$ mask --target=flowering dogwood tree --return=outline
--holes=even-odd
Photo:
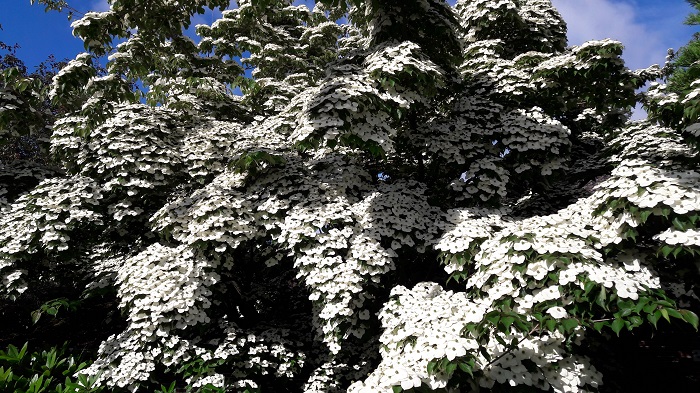
[[[23,298],[43,282],[85,287],[85,298],[114,294],[126,328],[103,339],[93,364],[81,372],[108,389],[149,390],[162,384],[206,391],[400,392],[528,389],[559,392],[596,391],[604,378],[586,349],[590,341],[651,325],[686,322],[696,328],[698,268],[694,258],[700,250],[700,173],[697,169],[699,128],[691,117],[673,124],[628,120],[639,87],[663,74],[658,67],[633,71],[624,66],[621,43],[605,39],[567,48],[565,23],[549,0],[460,0],[453,6],[442,0],[325,0],[312,9],[286,0],[241,1],[211,25],[196,25],[197,41],[182,33],[205,7],[228,7],[228,0],[147,1],[112,0],[110,12],[89,13],[73,24],[74,33],[84,40],[87,52],[77,56],[55,77],[51,96],[71,111],[54,123],[51,150],[67,174],[50,178],[0,206],[0,290],[5,301]],[[650,105],[665,105],[668,100],[656,89],[643,98]],[[108,54],[107,75],[97,76],[91,63]],[[137,80],[144,88],[142,98],[130,88]]]

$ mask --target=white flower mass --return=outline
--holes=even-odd
[[[578,346],[593,329],[631,329],[657,310],[676,310],[671,298],[699,290],[690,278],[668,283],[669,260],[700,252],[700,172],[697,167],[698,147],[687,139],[698,135],[699,123],[664,126],[652,120],[628,123],[626,113],[640,74],[625,68],[619,42],[607,40],[566,48],[566,24],[548,0],[459,0],[454,8],[439,0],[361,2],[345,10],[318,3],[314,9],[277,0],[262,8],[247,0],[210,25],[197,25],[197,43],[182,35],[180,22],[211,1],[174,1],[172,26],[150,13],[130,14],[127,2],[114,1],[110,12],[89,14],[72,24],[76,34],[85,39],[90,50],[68,63],[54,80],[51,96],[81,103],[54,124],[50,148],[66,174],[2,166],[0,179],[33,175],[40,183],[18,197],[0,182],[0,297],[16,300],[51,275],[52,266],[65,266],[90,291],[112,287],[126,328],[104,338],[94,363],[80,373],[96,377],[99,385],[145,391],[156,375],[173,375],[196,392],[209,387],[250,392],[279,380],[309,392],[393,392],[421,387],[453,392],[523,385],[554,392],[596,391],[604,377]],[[658,106],[679,104],[679,98],[654,84],[644,99]],[[102,50],[110,53],[106,76],[91,75],[85,68]],[[124,93],[123,87],[138,80],[148,87],[143,103]],[[125,41],[114,48],[109,35],[121,31]]]

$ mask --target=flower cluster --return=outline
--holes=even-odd
[[[39,182],[62,174],[58,168],[51,167],[34,161],[24,160],[15,160],[0,166],[0,210],[7,207],[20,196],[38,185]]]
[[[445,388],[454,371],[428,372],[432,361],[443,358],[458,364],[471,358],[474,364],[476,383],[483,388],[492,388],[497,383],[501,384],[533,386],[545,390],[552,388],[557,392],[578,391],[596,387],[603,382],[601,376],[585,357],[568,354],[565,348],[565,337],[558,332],[528,337],[514,330],[506,333],[506,341],[515,340],[519,343],[516,351],[508,348],[493,336],[488,338],[488,344],[483,348],[490,358],[485,357],[478,350],[480,346],[479,341],[462,333],[463,325],[480,321],[491,308],[490,301],[469,299],[465,294],[445,291],[436,283],[420,283],[410,290],[404,287],[395,287],[392,291],[392,299],[387,303],[380,314],[385,333],[381,336],[383,361],[365,380],[351,385],[349,392],[391,392],[393,387],[398,386],[406,390],[423,386],[433,389]],[[535,362],[538,371],[534,372],[523,365],[524,361]]]
[[[323,80],[311,93],[304,103],[296,130],[292,137],[297,141],[319,140],[330,146],[340,144],[370,150],[376,145],[383,153],[391,153],[395,151],[394,141],[399,131],[394,127],[391,108],[396,108],[399,112],[413,107],[418,103],[425,103],[444,82],[444,71],[426,56],[418,45],[412,42],[388,42],[366,51],[356,53],[331,69],[331,75]]]
[[[194,389],[265,389],[292,381],[308,392],[386,392],[424,387],[449,391],[493,389],[500,385],[566,392],[596,390],[603,377],[579,349],[590,329],[619,331],[673,316],[697,324],[696,315],[677,308],[672,298],[693,299],[694,287],[666,280],[671,257],[681,261],[699,248],[700,173],[689,164],[697,161],[697,148],[688,143],[700,126],[668,128],[643,121],[621,127],[625,108],[634,95],[634,80],[645,77],[625,69],[619,42],[605,40],[565,49],[565,25],[549,0],[459,0],[455,9],[438,0],[377,1],[354,6],[347,14],[327,4],[310,10],[286,0],[272,0],[264,8],[246,0],[210,26],[198,25],[199,44],[179,33],[199,7],[223,2],[196,0],[169,2],[134,15],[143,0],[115,3],[109,13],[91,14],[73,26],[79,35],[96,40],[56,78],[52,95],[71,102],[71,114],[55,123],[51,149],[70,177],[18,165],[0,174],[0,269],[3,297],[22,297],[38,264],[90,279],[86,291],[114,289],[127,327],[104,340],[88,373],[102,386],[146,390],[163,372]],[[140,79],[148,87],[147,103],[135,103],[112,87]],[[111,51],[106,76],[97,77],[86,67],[100,51]],[[42,181],[31,191],[10,189],[5,177]],[[108,43],[112,30],[129,37],[115,49]],[[334,23],[345,14],[354,26]],[[85,112],[106,103],[99,115]],[[152,10],[173,11],[169,19]]]
[[[42,254],[56,254],[70,249],[71,235],[92,226],[99,226],[103,224],[103,216],[96,207],[104,197],[103,192],[89,177],[72,177],[70,178],[56,178],[43,180],[35,189],[19,198],[5,210],[0,218],[0,269],[3,279],[2,293],[14,296],[27,290],[26,283],[19,278],[33,269],[31,261],[35,258],[40,259]]]
[[[470,1],[458,0],[456,6],[456,11],[461,18],[461,22],[466,29],[465,40],[472,42],[491,39],[507,39],[509,46],[508,51],[524,53],[532,50],[549,53],[563,50],[566,46],[566,24],[561,16],[548,0],[525,1],[521,0],[501,0],[497,1],[485,0]]]
[[[625,159],[630,160],[638,159],[662,161],[668,163],[669,160],[685,157],[693,157],[699,153],[686,144],[679,132],[669,128],[649,123],[645,121],[633,123],[626,127],[616,131],[615,136],[608,144],[614,153],[610,158],[611,162],[619,163]]]
[[[684,130],[692,136],[697,144],[698,139],[697,130],[694,125],[697,121],[697,116],[700,109],[700,80],[695,80],[689,85],[689,90],[682,94],[677,92],[669,91],[668,85],[653,82],[647,91],[643,93],[643,103],[646,109],[649,113],[649,119],[657,121],[664,125],[675,129]]]
[[[456,256],[464,253],[474,255],[469,267],[474,271],[465,285],[477,296],[461,298],[464,294],[445,292],[436,284],[424,283],[411,290],[401,287],[394,288],[394,300],[385,304],[381,317],[385,328],[383,362],[364,382],[353,385],[353,391],[383,391],[397,385],[407,389],[424,385],[434,389],[446,386],[451,372],[426,372],[431,361],[443,359],[459,363],[460,358],[475,360],[469,367],[484,372],[477,379],[483,387],[492,387],[494,383],[524,384],[557,391],[579,391],[587,386],[594,387],[601,383],[601,377],[585,358],[569,353],[560,347],[547,359],[561,362],[548,371],[549,364],[539,364],[543,374],[530,375],[522,360],[533,358],[526,348],[537,348],[536,353],[544,354],[548,345],[560,346],[565,338],[557,332],[534,337],[518,336],[521,332],[514,330],[506,331],[505,342],[516,336],[518,350],[501,347],[492,340],[470,342],[463,329],[471,323],[483,323],[487,314],[507,299],[512,299],[512,311],[525,316],[540,315],[560,321],[573,321],[581,316],[576,304],[582,300],[574,294],[576,288],[583,290],[591,285],[600,287],[602,292],[611,291],[620,299],[635,301],[663,285],[652,265],[655,256],[641,248],[606,257],[601,251],[604,247],[619,244],[628,237],[627,229],[644,225],[644,221],[625,211],[605,210],[603,214],[595,213],[611,199],[622,198],[645,210],[667,206],[676,214],[683,215],[700,210],[697,173],[672,163],[659,170],[640,159],[618,161],[617,155],[611,158],[619,165],[591,197],[582,199],[553,215],[528,218],[508,217],[507,212],[466,209],[450,211],[446,217],[449,224],[443,224],[444,234],[435,247]],[[655,156],[665,158],[690,154],[671,130],[655,131],[654,127],[634,124],[621,132],[620,139],[633,140],[645,138],[656,147]],[[672,228],[653,236],[655,240],[692,247],[697,244],[697,231],[693,228],[682,231]],[[463,269],[464,257],[449,258],[445,268],[448,274]],[[636,150],[633,144],[623,152],[651,158],[641,143]],[[461,313],[481,303],[481,311],[455,322]],[[498,363],[479,358],[483,349]],[[429,303],[442,297],[451,297],[440,306]],[[452,329],[451,333],[432,338],[443,329]],[[450,345],[451,340],[467,340],[464,344]],[[432,317],[436,310],[446,310],[444,314]],[[574,332],[582,338],[583,329]],[[613,142],[613,149],[622,143]]]

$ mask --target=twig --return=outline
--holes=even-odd
[[[482,367],[483,368],[485,368],[493,364],[499,360],[507,354],[512,352],[515,348],[511,348],[500,355]],[[516,345],[517,346],[520,344],[533,333],[537,330],[539,329],[539,322],[537,325],[532,328],[530,332],[529,332],[521,339],[520,339]]]

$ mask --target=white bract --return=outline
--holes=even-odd
[[[621,43],[607,39],[566,48],[566,25],[548,0],[459,0],[454,9],[440,0],[354,2],[348,10],[325,0],[312,9],[286,1],[242,1],[210,25],[198,25],[195,41],[181,33],[200,6],[226,6],[224,1],[189,0],[146,6],[146,1],[113,1],[110,12],[88,14],[72,26],[90,50],[69,63],[54,80],[52,96],[78,104],[54,124],[51,148],[66,174],[20,167],[0,173],[0,178],[31,176],[42,182],[20,197],[0,182],[0,295],[15,299],[40,288],[41,280],[85,286],[87,296],[111,288],[125,328],[104,336],[94,362],[82,372],[108,388],[150,391],[163,375],[197,391],[212,388],[251,392],[293,386],[307,392],[390,392],[425,387],[453,392],[523,385],[558,392],[595,391],[603,380],[594,358],[580,350],[592,329],[619,331],[670,315],[693,323],[693,314],[676,306],[675,300],[690,302],[698,283],[690,258],[700,248],[700,173],[697,169],[697,122],[666,127],[650,121],[626,122],[637,84],[654,70],[632,72],[623,65]],[[688,94],[684,102],[654,85],[644,98],[659,105],[688,104],[697,94]],[[95,56],[109,53],[107,75],[97,75],[88,69]],[[141,103],[128,86],[138,80],[145,87]],[[115,48],[112,34],[125,38]]]

